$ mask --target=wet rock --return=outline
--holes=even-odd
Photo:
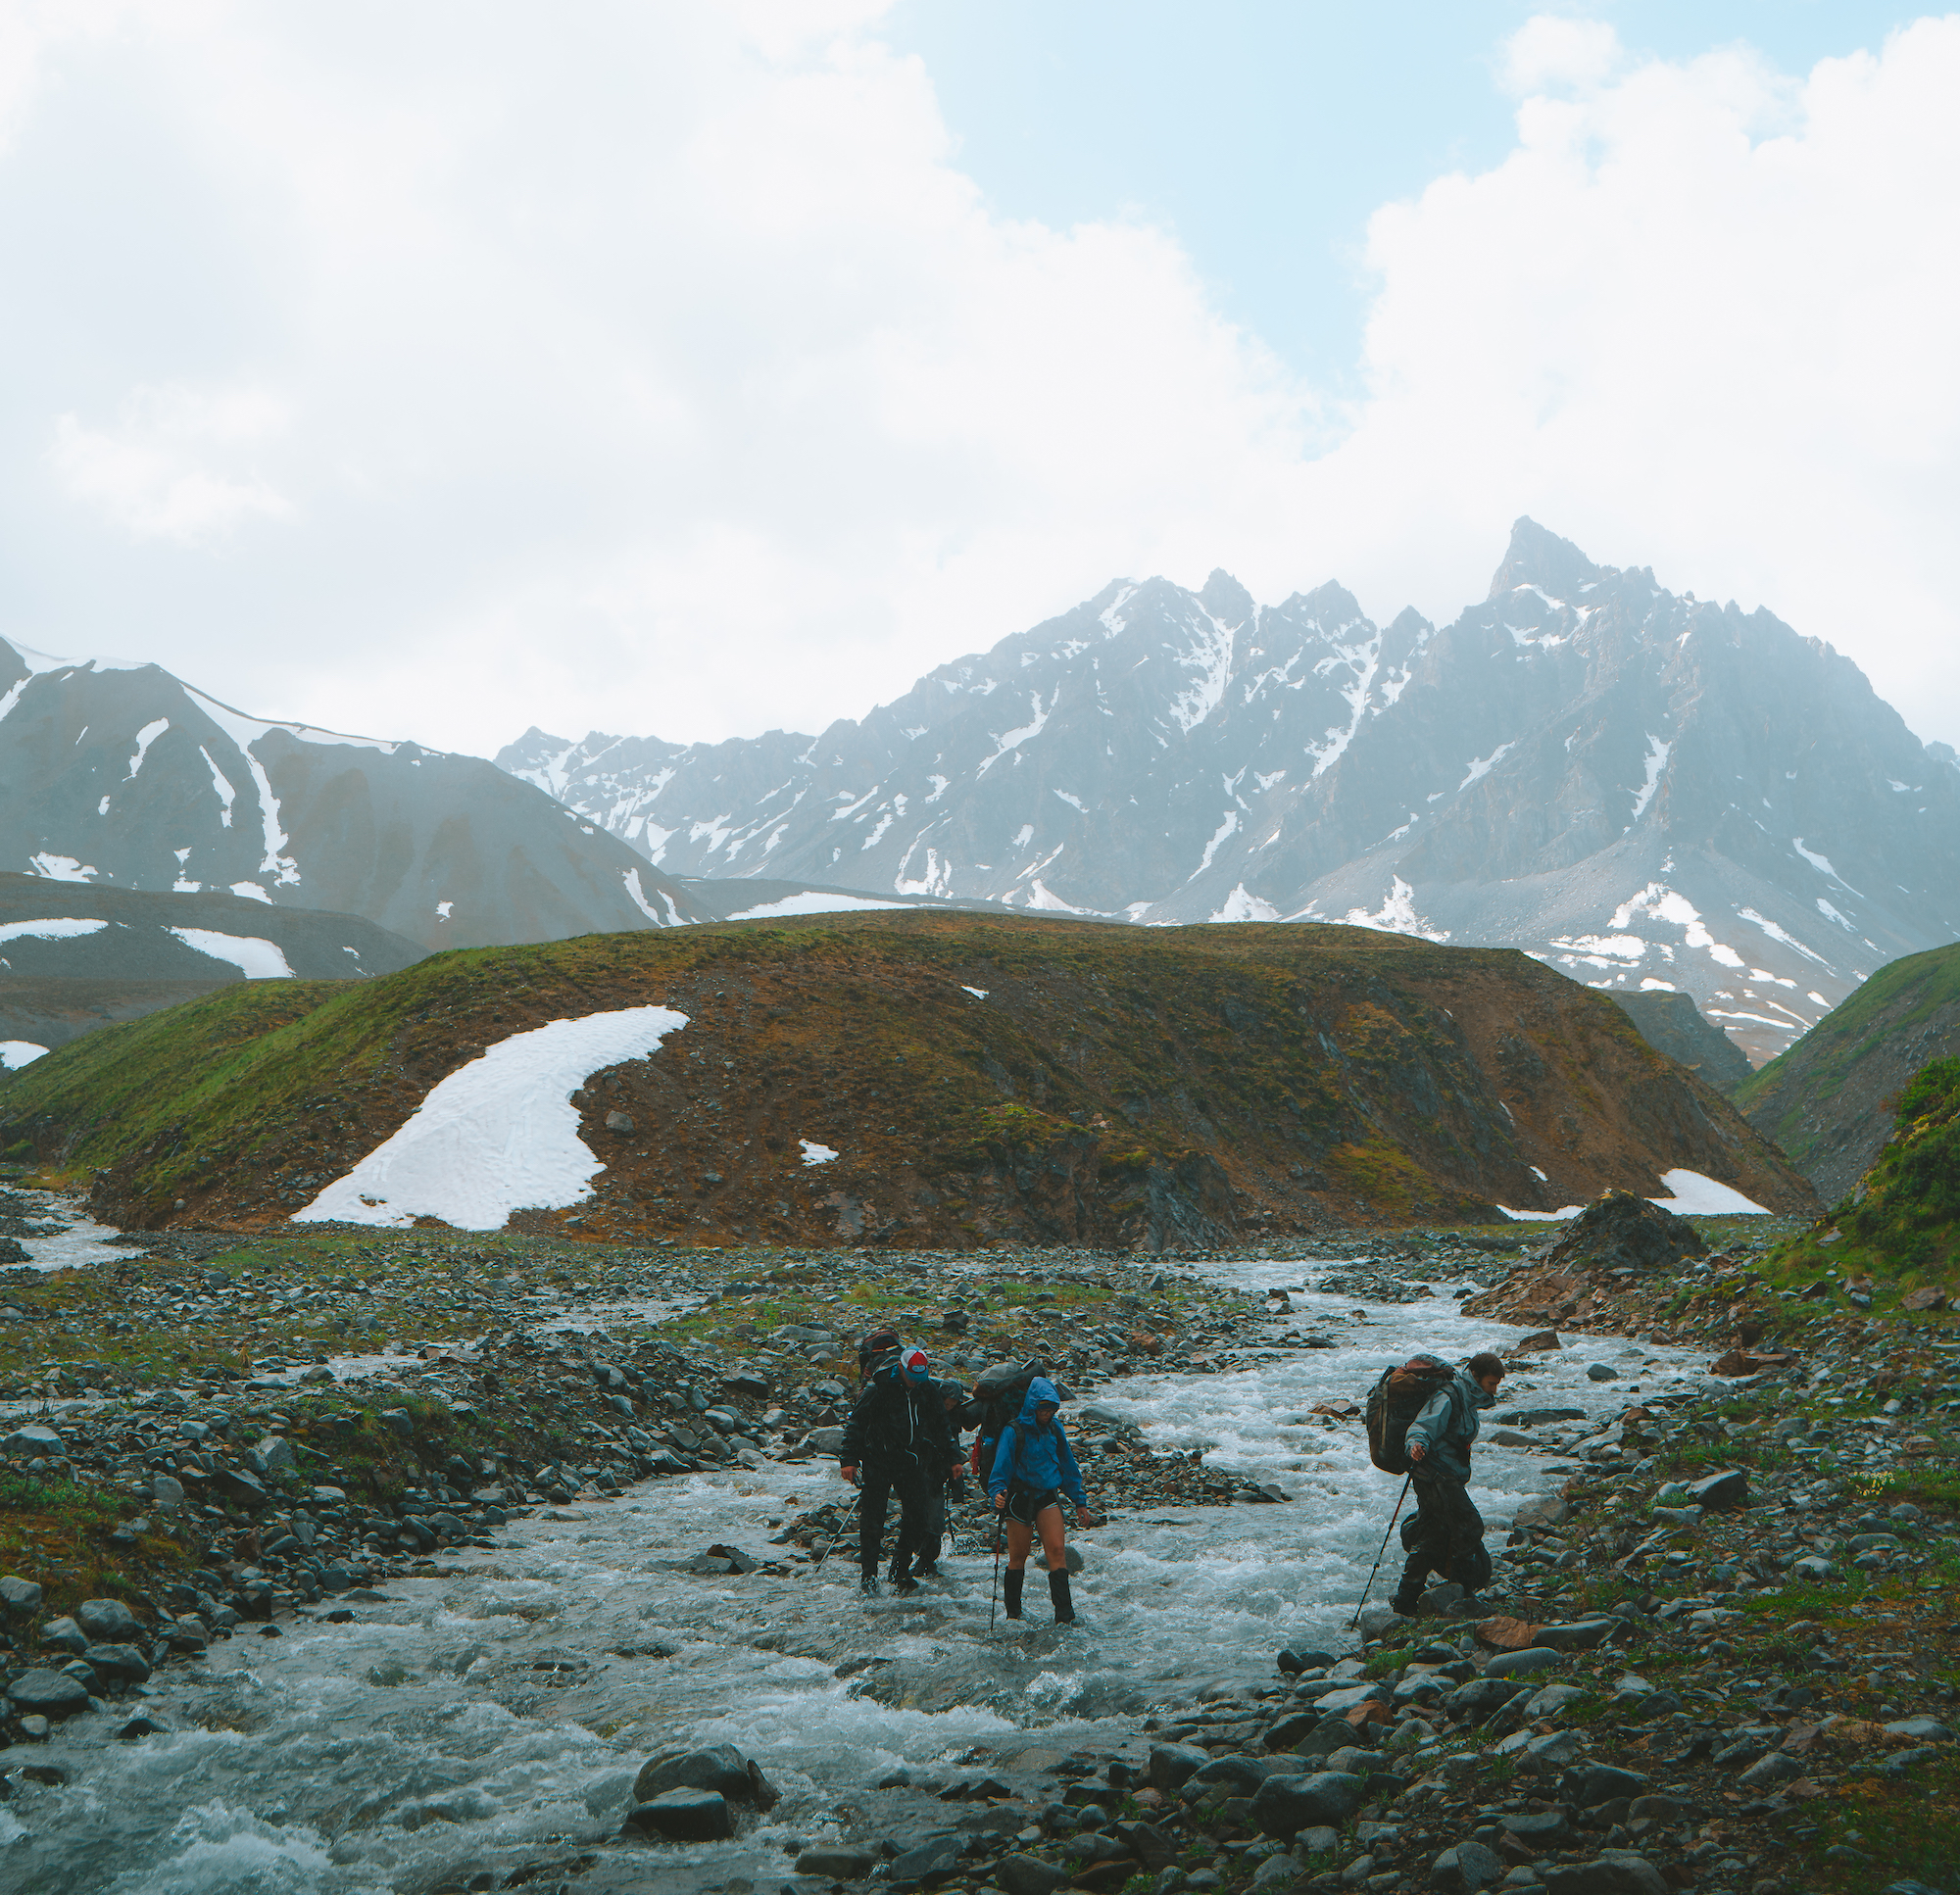
[[[19,1712],[37,1714],[52,1720],[61,1720],[88,1709],[90,1693],[82,1682],[63,1672],[34,1668],[8,1686],[8,1694]]]
[[[1504,1871],[1504,1865],[1495,1853],[1484,1845],[1473,1840],[1461,1843],[1441,1853],[1431,1866],[1429,1887],[1446,1895],[1468,1895],[1498,1880]]]
[[[1524,1752],[1539,1765],[1551,1768],[1559,1768],[1575,1762],[1583,1748],[1580,1732],[1568,1729],[1541,1734],[1529,1739]]]
[[[1625,1623],[1612,1616],[1595,1618],[1544,1627],[1539,1629],[1533,1642],[1537,1646],[1558,1652],[1571,1652],[1594,1649]]]
[[[727,1744],[692,1750],[663,1753],[650,1760],[640,1771],[634,1785],[635,1804],[652,1803],[669,1790],[684,1789],[711,1791],[729,1800],[751,1804],[765,1811],[778,1800],[777,1793],[757,1765]]]
[[[1954,1740],[1954,1732],[1947,1725],[1930,1716],[1919,1716],[1887,1723],[1883,1727],[1886,1734],[1927,1743],[1950,1742]]]
[[[1482,1722],[1528,1687],[1505,1678],[1489,1676],[1475,1679],[1458,1687],[1446,1702],[1446,1708],[1451,1716]]]
[[[1650,1779],[1642,1774],[1611,1766],[1595,1765],[1583,1772],[1572,1793],[1573,1800],[1580,1809],[1592,1809],[1618,1798],[1635,1798],[1648,1790]]]
[[[0,1454],[21,1458],[57,1458],[65,1453],[63,1438],[56,1431],[42,1424],[27,1424],[15,1430],[0,1440]]]
[[[15,1576],[0,1577],[0,1610],[4,1610],[10,1617],[29,1617],[40,1608],[43,1595],[42,1588],[39,1584]]]
[[[83,1602],[75,1611],[74,1620],[91,1639],[104,1642],[125,1640],[142,1634],[142,1627],[132,1612],[119,1600],[95,1599]]]
[[[889,1865],[889,1878],[895,1882],[914,1882],[945,1874],[956,1867],[964,1850],[966,1839],[956,1833],[931,1836],[899,1854]]]
[[[289,1442],[276,1434],[266,1436],[247,1453],[246,1460],[253,1473],[263,1478],[270,1477],[292,1471],[296,1465],[294,1452]]]
[[[1533,1646],[1522,1649],[1500,1652],[1491,1659],[1486,1668],[1486,1676],[1492,1677],[1517,1676],[1540,1671],[1556,1669],[1562,1661],[1563,1653],[1549,1646]]]
[[[878,1859],[869,1852],[831,1844],[805,1849],[796,1857],[795,1870],[797,1873],[846,1881],[867,1877]]]
[[[1563,1345],[1555,1330],[1546,1329],[1530,1333],[1519,1338],[1512,1346],[1509,1353],[1514,1355],[1562,1349]]]
[[[1749,1490],[1747,1470],[1734,1469],[1711,1475],[1693,1482],[1688,1488],[1688,1502],[1712,1510],[1736,1508],[1746,1504]]]
[[[168,1734],[168,1727],[143,1715],[138,1715],[127,1722],[112,1733],[114,1738],[121,1741],[135,1741],[152,1734]]]
[[[726,1799],[715,1791],[677,1787],[635,1805],[625,1820],[625,1829],[670,1841],[711,1841],[731,1838],[735,1832],[734,1820]]]
[[[1054,1895],[1054,1891],[1066,1886],[1071,1879],[1070,1871],[1056,1865],[1023,1854],[1012,1854],[1004,1858],[994,1866],[994,1878],[1008,1895]]]
[[[1268,1780],[1269,1771],[1255,1760],[1249,1757],[1228,1755],[1211,1759],[1189,1779],[1190,1786],[1200,1791],[1224,1787],[1230,1794],[1251,1796]]]
[[[1741,1773],[1739,1781],[1749,1788],[1765,1788],[1795,1779],[1804,1774],[1804,1765],[1795,1758],[1777,1751],[1765,1756]]]
[[[1362,1777],[1347,1773],[1326,1772],[1309,1774],[1268,1776],[1251,1797],[1250,1817],[1254,1825],[1263,1833],[1288,1839],[1302,1829],[1324,1824],[1338,1825],[1348,1821],[1358,1809],[1367,1786]]]
[[[63,1650],[79,1657],[91,1640],[72,1617],[63,1617],[48,1621],[40,1628],[37,1640],[43,1649]]]
[[[1543,1811],[1509,1813],[1500,1818],[1502,1829],[1533,1849],[1563,1848],[1571,1839],[1573,1832],[1569,1817],[1562,1808]]]
[[[1620,1379],[1618,1370],[1604,1363],[1592,1363],[1586,1370],[1587,1379],[1591,1382],[1602,1383]]]
[[[128,1683],[143,1682],[151,1676],[152,1669],[145,1657],[133,1645],[126,1643],[91,1643],[81,1655],[82,1661],[98,1674],[119,1682]]]
[[[1388,1606],[1368,1606],[1360,1612],[1358,1622],[1360,1630],[1364,1639],[1375,1640],[1401,1623],[1400,1616]]]
[[[1669,1895],[1669,1883],[1660,1871],[1642,1856],[1623,1849],[1602,1849],[1591,1863],[1545,1865],[1541,1874],[1547,1895]]]

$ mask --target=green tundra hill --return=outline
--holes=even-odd
[[[689,1016],[656,1054],[595,1074],[575,1096],[584,1141],[607,1164],[580,1206],[514,1214],[514,1226],[639,1242],[666,1239],[973,1246],[1002,1241],[1192,1247],[1349,1224],[1498,1220],[1498,1207],[1549,1211],[1616,1187],[1660,1195],[1668,1169],[1702,1172],[1778,1212],[1814,1212],[1811,1189],[1720,1094],[1646,1045],[1615,1003],[1517,951],[1448,948],[1358,928],[1279,925],[1138,930],[1028,916],[885,912],[623,934],[439,954],[371,983],[254,982],[83,1037],[0,1083],[0,1155],[92,1181],[96,1212],[122,1225],[258,1229],[282,1221],[397,1130],[439,1081],[500,1040],[555,1019],[659,1002]],[[817,1169],[803,1162],[806,1139],[840,1154]]]
[[[1898,959],[1882,968],[1787,1050],[1730,1092],[1755,1128],[1778,1145],[1831,1202],[1852,1190],[1893,1131],[1895,1099],[1929,1060],[1960,1053],[1960,943]]]

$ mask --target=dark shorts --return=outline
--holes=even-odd
[[[1054,1487],[1037,1489],[1012,1482],[1007,1490],[1005,1511],[1008,1518],[1032,1527],[1041,1513],[1052,1507],[1060,1508],[1062,1495]]]

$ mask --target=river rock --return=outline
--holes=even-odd
[[[168,1514],[175,1512],[183,1506],[186,1497],[183,1485],[174,1476],[159,1473],[153,1476],[150,1483],[153,1500],[159,1511]]]
[[[1749,1490],[1747,1470],[1734,1469],[1708,1476],[1690,1484],[1688,1488],[1688,1501],[1710,1510],[1737,1508],[1746,1504]]]
[[[994,1868],[994,1878],[1008,1895],[1052,1895],[1071,1880],[1071,1871],[1056,1865],[1023,1854],[1014,1854],[1003,1858]]]
[[[72,1617],[63,1617],[47,1621],[40,1629],[37,1641],[43,1649],[57,1649],[79,1657],[91,1640]]]
[[[708,1841],[727,1839],[735,1833],[734,1818],[724,1797],[713,1791],[677,1787],[635,1805],[625,1820],[626,1829],[671,1841]]]
[[[1954,1738],[1954,1731],[1943,1723],[1930,1716],[1919,1716],[1887,1723],[1883,1727],[1886,1734],[1915,1740],[1925,1743],[1952,1742]]]
[[[1648,1790],[1650,1779],[1642,1774],[1611,1766],[1595,1765],[1583,1772],[1571,1798],[1580,1809],[1591,1809],[1618,1798],[1636,1798]]]
[[[273,1497],[256,1477],[242,1470],[220,1467],[212,1478],[212,1484],[223,1496],[236,1502],[250,1511],[258,1511],[270,1506]]]
[[[1145,1773],[1149,1787],[1168,1793],[1180,1788],[1210,1762],[1209,1754],[1196,1747],[1179,1744],[1152,1744]]]
[[[1625,1622],[1613,1617],[1600,1617],[1541,1628],[1535,1635],[1534,1645],[1557,1652],[1569,1652],[1592,1649],[1600,1644]]]
[[[1234,1795],[1251,1796],[1268,1778],[1269,1771],[1255,1760],[1245,1756],[1226,1755],[1210,1760],[1189,1779],[1189,1787],[1200,1791],[1222,1787]]]
[[[1573,1864],[1545,1864],[1541,1872],[1546,1895],[1669,1895],[1669,1884],[1658,1869],[1633,1851],[1603,1848],[1592,1862]]]
[[[774,1806],[779,1796],[758,1766],[729,1744],[660,1754],[644,1765],[634,1784],[635,1804],[652,1803],[668,1791],[682,1788],[713,1792],[732,1801],[748,1803],[763,1811]]]
[[[91,1643],[81,1655],[83,1662],[103,1676],[122,1682],[143,1682],[151,1676],[151,1667],[143,1655],[134,1645],[123,1642]]]
[[[1250,1814],[1254,1825],[1263,1833],[1289,1839],[1302,1828],[1346,1822],[1359,1806],[1367,1785],[1362,1777],[1345,1773],[1329,1772],[1298,1775],[1268,1776],[1252,1796]]]
[[[1446,1708],[1452,1717],[1468,1718],[1480,1722],[1494,1714],[1499,1707],[1529,1687],[1500,1676],[1491,1677],[1475,1678],[1458,1687],[1446,1702]]]
[[[27,1617],[38,1611],[42,1603],[43,1591],[39,1584],[15,1576],[0,1577],[0,1606],[9,1616]]]
[[[36,1669],[27,1672],[8,1687],[8,1693],[19,1712],[33,1713],[58,1721],[88,1709],[89,1693],[81,1681],[64,1672]]]
[[[1594,1383],[1601,1383],[1619,1379],[1619,1371],[1608,1364],[1594,1362],[1587,1368],[1586,1373],[1588,1380]]]
[[[965,1848],[966,1838],[955,1833],[931,1835],[894,1858],[889,1867],[890,1880],[901,1883],[915,1882],[944,1875],[956,1867]]]
[[[247,1462],[254,1473],[262,1478],[273,1476],[293,1470],[296,1464],[293,1450],[289,1442],[281,1436],[274,1434],[264,1437],[246,1456]]]
[[[1561,1848],[1570,1841],[1573,1831],[1567,1813],[1562,1808],[1537,1812],[1518,1812],[1504,1815],[1500,1820],[1503,1829],[1534,1849]]]
[[[1774,1752],[1765,1756],[1741,1773],[1739,1782],[1752,1788],[1772,1787],[1780,1783],[1791,1780],[1803,1774],[1804,1767],[1797,1759],[1782,1752]]]
[[[1467,1895],[1498,1880],[1505,1870],[1496,1853],[1472,1839],[1444,1851],[1435,1859],[1430,1871],[1430,1887],[1446,1895]]]
[[[867,1877],[878,1859],[871,1853],[835,1845],[823,1845],[806,1849],[796,1858],[795,1872],[839,1881],[852,1881]]]
[[[1684,1256],[1701,1256],[1706,1249],[1700,1235],[1690,1221],[1628,1191],[1613,1190],[1587,1207],[1546,1254],[1546,1270],[1572,1276],[1584,1271],[1633,1270],[1643,1274],[1673,1269]]]
[[[1555,1668],[1562,1662],[1562,1654],[1555,1649],[1544,1646],[1533,1646],[1516,1650],[1499,1652],[1489,1661],[1486,1668],[1486,1676],[1513,1676]]]
[[[107,1642],[125,1640],[141,1635],[142,1626],[130,1609],[120,1601],[111,1599],[94,1599],[83,1602],[75,1611],[74,1620],[92,1640]]]

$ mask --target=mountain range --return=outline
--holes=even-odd
[[[610,834],[483,759],[247,716],[152,664],[56,659],[0,640],[0,867],[51,880],[187,894],[213,893],[262,904],[334,911],[365,918],[426,948],[498,945],[675,924],[709,917],[668,878]]]
[[[1848,658],[1774,616],[1664,590],[1649,568],[1609,569],[1529,519],[1518,520],[1487,597],[1441,629],[1410,609],[1378,626],[1338,583],[1263,607],[1221,570],[1195,593],[1161,578],[1117,582],[1065,614],[931,671],[896,702],[813,735],[778,731],[706,746],[593,733],[577,743],[531,730],[495,759],[671,875],[820,883],[893,900],[951,899],[1143,923],[1328,919],[1462,945],[1517,947],[1594,988],[1688,994],[1759,1063],[1781,1051],[1883,963],[1960,937],[1960,770],[1942,747],[1925,747]]]

